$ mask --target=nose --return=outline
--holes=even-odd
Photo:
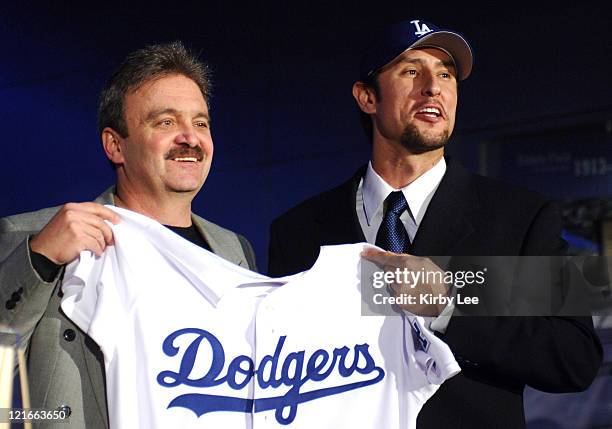
[[[421,91],[422,95],[430,97],[434,97],[439,95],[441,91],[441,88],[437,78],[433,72],[423,73],[423,83]]]
[[[199,145],[199,140],[197,135],[192,125],[186,123],[181,126],[178,134],[175,139],[175,143],[180,144],[185,144],[190,147],[194,147]]]

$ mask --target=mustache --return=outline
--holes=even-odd
[[[182,147],[174,148],[170,150],[166,153],[164,157],[166,160],[173,159],[179,157],[194,157],[198,159],[198,161],[203,161],[204,155],[202,148],[198,146],[194,147]]]

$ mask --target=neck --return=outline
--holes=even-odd
[[[131,191],[117,183],[115,201],[116,206],[128,209],[144,215],[155,220],[164,225],[184,227],[188,227],[192,224],[191,217],[191,204],[192,198],[191,194],[188,195],[176,194],[176,198],[167,197],[163,198],[156,198],[149,195]]]
[[[374,143],[372,154],[372,167],[383,180],[395,189],[403,188],[411,183],[423,174],[435,166],[444,155],[444,148],[437,149],[432,151],[416,154],[408,152],[405,148],[401,147],[388,145],[382,145]]]

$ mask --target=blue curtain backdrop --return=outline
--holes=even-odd
[[[106,161],[95,129],[97,96],[109,73],[127,53],[151,43],[181,40],[208,61],[214,69],[215,85],[212,110],[215,151],[211,175],[194,203],[194,211],[248,237],[254,245],[261,271],[267,270],[268,225],[277,216],[305,198],[341,183],[369,158],[369,147],[361,131],[350,89],[357,73],[360,52],[370,32],[381,24],[415,16],[464,33],[476,52],[473,75],[460,85],[457,127],[447,151],[474,171],[480,171],[564,199],[598,198],[606,201],[612,193],[612,92],[609,85],[612,66],[609,5],[603,1],[550,6],[534,2],[510,2],[474,7],[466,3],[362,1],[316,4],[312,2],[253,2],[241,5],[218,1],[160,3],[20,2],[0,5],[0,120],[2,136],[0,217],[72,201],[89,201],[113,183],[113,172]],[[566,428],[612,425],[610,408],[612,351],[608,340],[606,364],[591,391],[578,397],[547,396],[530,391],[527,409],[531,428]],[[590,246],[597,248],[590,238],[578,237]]]
[[[351,93],[361,50],[370,31],[383,23],[416,16],[462,32],[471,42],[477,55],[473,75],[461,85],[457,127],[448,151],[474,171],[483,168],[482,143],[525,128],[564,127],[568,122],[589,118],[601,132],[612,108],[609,74],[611,67],[609,20],[597,4],[548,7],[527,3],[471,8],[463,3],[450,7],[409,2],[354,2],[319,5],[303,2],[253,3],[239,6],[210,1],[173,4],[66,4],[32,3],[0,5],[0,37],[3,55],[0,64],[0,116],[3,127],[0,216],[68,202],[90,200],[113,182],[113,174],[105,160],[95,128],[97,95],[110,71],[128,52],[148,44],[180,39],[210,62],[215,72],[215,93],[212,103],[215,155],[211,174],[194,206],[198,213],[246,235],[254,244],[261,269],[266,269],[268,226],[272,219],[306,197],[338,184],[368,159],[369,147],[362,134]],[[538,190],[558,196],[559,190],[553,175],[537,185]],[[594,185],[598,194],[610,192],[610,178],[602,177]],[[592,195],[592,189],[578,187],[577,194]],[[229,195],[238,193],[231,206],[227,204]]]

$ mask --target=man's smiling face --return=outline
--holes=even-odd
[[[124,103],[124,115],[129,136],[121,139],[121,155],[118,164],[118,180],[124,188],[137,193],[157,196],[169,193],[197,193],[202,186],[210,170],[213,152],[213,144],[210,129],[210,119],[207,105],[197,83],[182,75],[174,74],[151,80],[126,95]]]
[[[409,49],[392,63],[384,68],[378,75],[378,94],[373,115],[375,133],[388,140],[399,142],[413,153],[420,153],[438,149],[446,144],[454,128],[457,100],[457,84],[455,67],[451,57],[444,51],[435,48]]]

